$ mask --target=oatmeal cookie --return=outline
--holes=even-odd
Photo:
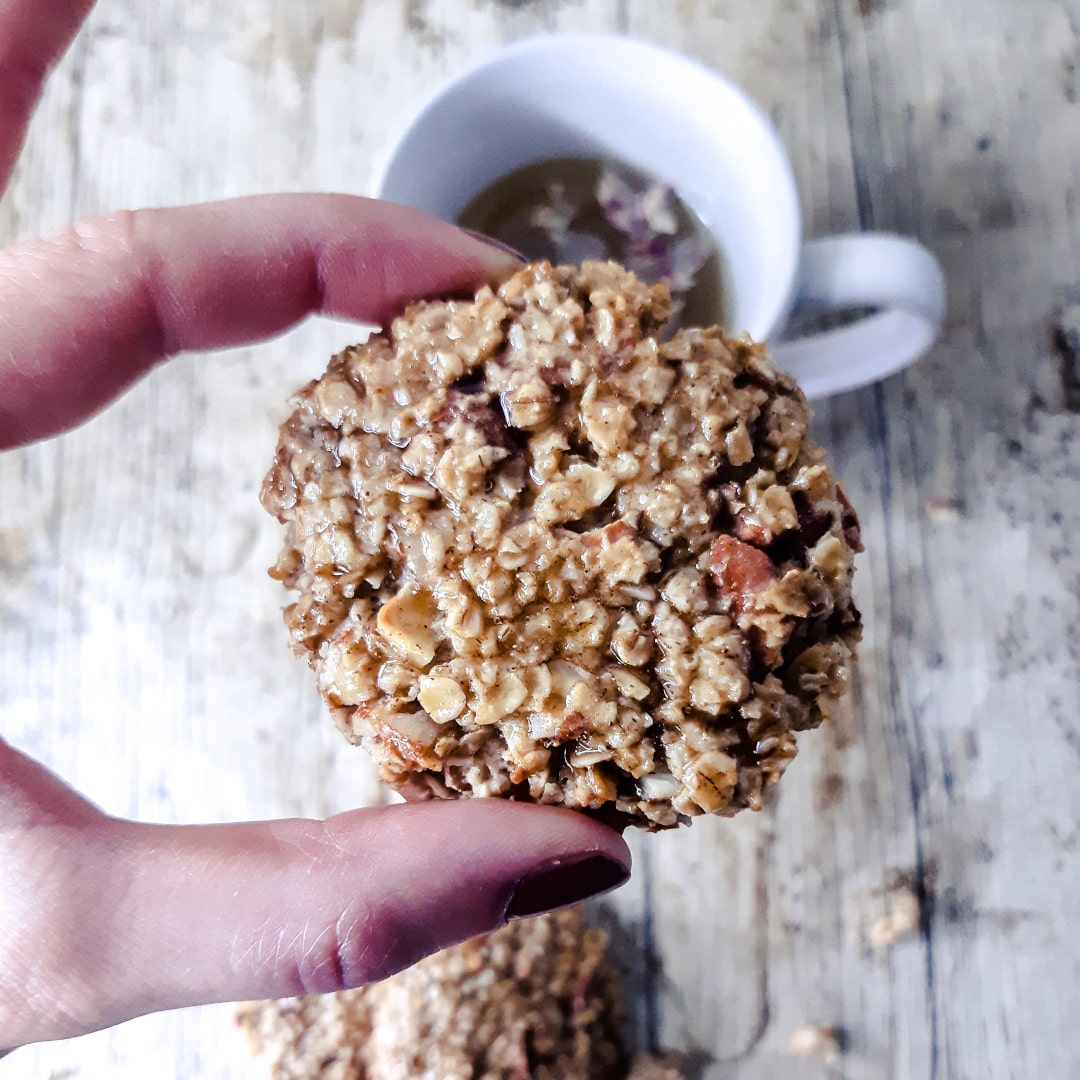
[[[861,620],[850,596],[854,554],[861,549],[856,515],[807,433],[808,407],[792,379],[771,366],[763,347],[710,329],[685,329],[663,341],[670,295],[609,262],[585,262],[580,268],[536,263],[472,300],[417,303],[367,344],[345,350],[298,397],[263,489],[263,504],[286,525],[286,544],[271,573],[300,596],[285,612],[294,648],[308,659],[341,731],[372,753],[384,779],[408,797],[499,796],[567,806],[656,830],[701,815],[756,807],[796,753],[796,733],[822,723],[844,690]]]
[[[603,932],[588,928],[577,908],[512,924],[491,934],[442,952],[378,984],[325,996],[313,996],[250,1004],[238,1016],[256,1053],[268,1060],[274,1080],[522,1080],[610,1080],[627,1075],[620,1037],[617,979],[606,958],[607,939]],[[668,1080],[680,1080],[678,1071],[656,1074]]]

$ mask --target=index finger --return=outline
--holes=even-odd
[[[250,197],[184,208],[117,213],[69,228],[50,238],[23,242],[0,252],[0,450],[63,431],[90,416],[161,359],[181,352],[233,346],[274,336],[314,311],[382,325],[412,299],[457,293],[502,276],[518,265],[515,257],[444,222],[406,207],[345,195],[278,195]]]

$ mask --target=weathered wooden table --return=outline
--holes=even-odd
[[[1080,301],[1080,0],[367,0],[104,0],[54,80],[0,217],[4,239],[109,209],[287,189],[366,190],[374,158],[416,103],[442,79],[508,38],[546,30],[619,30],[689,51],[744,84],[768,109],[794,158],[809,233],[878,227],[916,234],[942,257],[952,289],[947,334],[931,356],[909,373],[818,407],[817,427],[862,514],[866,544],[857,588],[868,626],[855,698],[842,723],[808,738],[774,805],[761,814],[635,841],[637,875],[616,901],[638,1039],[691,1052],[702,1077],[995,1078],[1080,1076],[1080,511],[1080,414],[1051,330],[1061,306]],[[287,658],[278,586],[265,578],[279,535],[255,498],[287,394],[354,334],[343,325],[312,324],[269,346],[171,363],[78,433],[0,458],[0,717],[3,732],[115,813],[177,822],[330,812],[378,797],[365,756],[339,742],[302,665]],[[84,1039],[22,1051],[0,1065],[0,1077],[254,1077],[225,1006],[150,1017]],[[920,932],[875,950],[867,930],[902,879],[922,898]],[[784,1056],[788,1035],[805,1022],[839,1026],[845,1051],[832,1066]]]

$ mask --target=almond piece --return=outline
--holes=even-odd
[[[438,611],[433,597],[426,591],[415,592],[407,586],[379,609],[376,622],[378,630],[396,652],[417,666],[423,668],[430,664],[434,656],[437,640],[434,624]]]
[[[778,577],[778,569],[766,553],[731,536],[723,535],[714,540],[710,554],[709,567],[721,592],[730,598],[735,612],[740,615],[748,605],[750,597],[767,589]]]

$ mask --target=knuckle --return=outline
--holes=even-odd
[[[400,914],[396,905],[381,901],[377,904],[358,904],[344,911],[335,922],[323,926],[316,932],[307,931],[294,938],[285,961],[289,974],[286,980],[291,992],[305,994],[337,992],[383,979],[415,962],[435,948],[424,941]]]
[[[87,259],[91,260],[86,269],[99,264],[102,258],[129,258],[136,250],[140,211],[121,210],[64,226],[42,237],[15,242],[2,253],[9,269],[37,261],[48,266],[63,266],[67,271],[77,273]]]
[[[57,235],[61,244],[78,252],[95,255],[110,254],[129,255],[135,247],[139,211],[117,210],[100,216],[75,223],[61,230]]]

